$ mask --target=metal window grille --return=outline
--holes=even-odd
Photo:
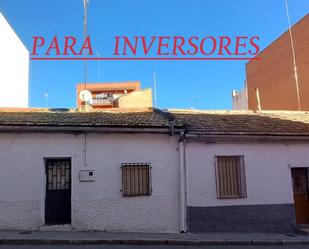
[[[47,189],[50,190],[61,190],[70,189],[70,180],[71,182],[70,175],[70,160],[62,159],[47,159],[46,163],[47,177]]]
[[[151,167],[150,163],[123,163],[121,168],[122,170],[122,195],[125,196],[135,196],[150,195],[151,193]]]
[[[244,156],[216,156],[215,159],[216,174],[217,194],[217,198],[246,198],[247,196],[245,171]]]

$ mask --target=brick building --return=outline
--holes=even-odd
[[[85,89],[91,92],[92,97],[92,101],[91,105],[92,109],[99,109],[122,108],[148,108],[152,107],[152,93],[151,89],[141,89],[141,84],[138,80],[133,82],[103,83],[87,83],[86,85],[82,83],[77,85],[77,105],[80,109],[84,104],[79,97],[80,92]]]
[[[237,92],[240,94],[233,94],[233,109],[245,109],[245,105],[239,108],[240,98],[247,98],[248,110],[257,110],[257,102],[256,87],[259,91],[261,109],[266,110],[298,110],[298,106],[296,86],[293,65],[293,61],[289,31],[287,31],[256,56],[261,60],[253,60],[246,64],[246,85],[247,89],[245,89],[246,95],[243,91]],[[309,93],[309,18],[309,13],[292,27],[292,31],[294,43],[298,76],[300,97],[300,102],[301,110],[309,110],[309,98],[307,97]]]

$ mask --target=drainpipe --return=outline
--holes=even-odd
[[[179,153],[179,161],[180,179],[179,184],[180,182],[180,192],[179,196],[180,212],[180,233],[187,232],[187,192],[186,175],[185,154],[184,136],[184,132],[181,132],[180,135],[178,147]]]

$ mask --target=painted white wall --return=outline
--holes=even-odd
[[[36,229],[42,226],[44,219],[45,178],[43,157],[72,157],[72,225],[74,229],[83,230],[130,231],[159,232],[174,232],[179,230],[179,178],[177,146],[175,138],[170,138],[166,135],[136,134],[89,134],[87,146],[87,168],[84,164],[84,135],[54,134],[0,134],[0,156],[1,160],[0,175],[0,189],[6,189],[0,192],[0,229]],[[152,166],[152,182],[153,194],[148,197],[121,197],[121,174],[120,167],[122,162],[150,162]],[[80,169],[90,169],[95,170],[95,182],[79,182],[79,173]]]
[[[29,69],[29,52],[14,31],[1,13],[0,14],[0,73],[0,107],[28,107],[28,91]]]
[[[132,231],[179,231],[179,191],[178,184],[179,180],[177,144],[175,138],[171,139],[166,135],[100,135],[90,134],[88,137],[89,141],[88,150],[88,167],[96,170],[96,179],[95,183],[79,183],[74,186],[75,192],[81,196],[74,195],[74,202],[73,225],[83,229],[100,229],[117,231],[121,230]],[[120,190],[121,188],[121,163],[133,163],[136,162],[150,162],[152,166],[152,187],[153,191],[151,197],[122,197]]]
[[[177,140],[166,135],[136,134],[88,134],[87,141],[87,168],[84,164],[84,135],[56,134],[0,134],[0,156],[1,160],[0,175],[0,189],[5,190],[0,192],[0,229],[38,229],[44,224],[45,178],[45,172],[44,157],[72,157],[72,227],[79,230],[132,231],[157,232],[177,232],[179,228],[179,172],[178,163]],[[186,143],[186,160],[188,183],[188,205],[198,207],[236,205],[293,203],[293,199],[290,167],[309,167],[309,144],[222,144]],[[242,199],[218,200],[216,196],[216,190],[214,160],[214,155],[244,155],[245,159],[246,175],[248,198]],[[122,162],[150,162],[152,166],[152,184],[153,192],[150,197],[121,197],[121,174],[120,167]],[[95,182],[79,182],[79,172],[83,169],[95,170]]]
[[[288,154],[289,163],[290,167],[309,167],[309,146],[307,145],[308,146],[301,144],[295,144],[293,145],[288,147],[287,156]]]
[[[188,205],[196,207],[216,206],[262,204],[276,204],[293,203],[293,198],[291,172],[289,165],[298,165],[304,167],[309,167],[309,144],[291,144],[287,145],[283,144],[217,144],[195,143],[189,143],[186,145],[188,186]],[[248,197],[244,199],[217,199],[216,192],[215,167],[214,160],[215,155],[244,155],[245,163],[247,190]]]

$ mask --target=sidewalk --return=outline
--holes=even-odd
[[[309,236],[294,234],[275,234],[253,233],[199,233],[195,234],[187,233],[182,234],[166,233],[112,233],[92,231],[90,232],[64,231],[59,232],[53,231],[0,231],[0,244],[106,244],[149,245],[161,245],[165,244],[172,245],[290,245],[309,244]]]

